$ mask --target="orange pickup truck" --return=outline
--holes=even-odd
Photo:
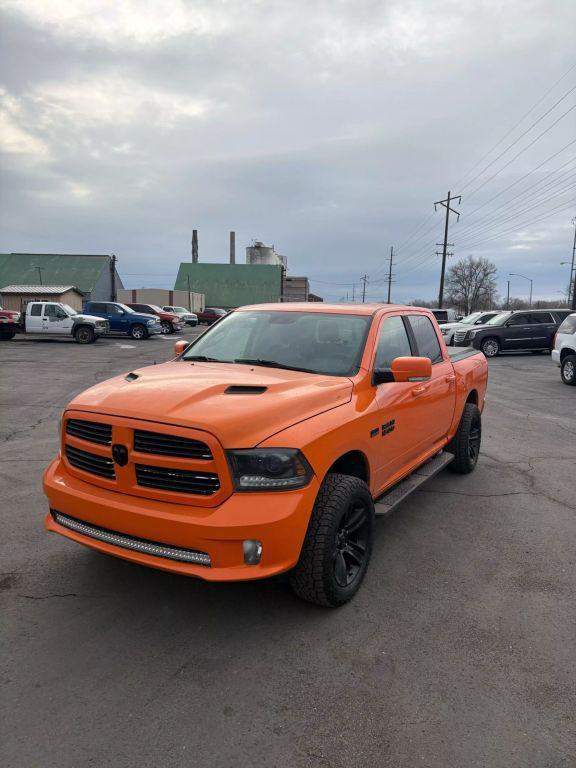
[[[375,516],[387,514],[408,494],[445,466],[459,473],[472,472],[479,456],[482,412],[487,382],[487,361],[481,352],[471,349],[447,349],[432,313],[424,308],[388,305],[293,304],[248,306],[228,314],[190,344],[179,340],[174,361],[135,370],[98,384],[74,398],[62,414],[61,449],[44,474],[44,489],[50,503],[45,527],[82,544],[140,564],[214,581],[259,579],[288,571],[292,587],[301,598],[326,606],[338,606],[354,596],[365,576],[372,550]]]

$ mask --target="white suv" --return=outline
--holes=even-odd
[[[566,317],[559,327],[554,340],[554,348],[552,351],[552,359],[561,369],[561,377],[563,382],[568,385],[576,385],[576,312]]]

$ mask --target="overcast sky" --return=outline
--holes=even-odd
[[[576,4],[573,0],[390,0],[381,3],[368,0],[227,0],[2,0],[0,145],[2,150],[0,250],[117,254],[125,286],[172,286],[179,262],[190,258],[191,229],[198,228],[200,261],[227,261],[229,229],[237,232],[237,261],[253,237],[272,244],[288,257],[289,275],[309,274],[314,292],[333,300],[359,288],[362,274],[369,275],[368,297],[379,301],[385,294],[384,276],[390,245],[398,248],[392,299],[399,301],[437,296],[439,258],[433,254],[444,233],[442,212],[425,221],[448,190],[462,194],[461,221],[450,226],[455,258],[469,253],[488,255],[499,267],[499,289],[505,293],[509,271],[534,277],[534,295],[559,298],[568,281],[569,268],[558,263],[571,257],[576,197],[576,108],[576,56],[575,52]],[[527,292],[527,281],[511,277],[513,296]]]

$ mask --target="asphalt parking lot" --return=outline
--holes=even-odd
[[[367,580],[354,602],[334,612],[301,603],[280,580],[250,584],[209,584],[148,569],[94,553],[43,530],[46,503],[41,490],[41,472],[57,450],[57,423],[63,407],[74,394],[109,376],[171,357],[173,337],[136,342],[118,337],[83,347],[67,341],[17,340],[0,345],[0,473],[2,508],[0,743],[5,768],[63,768],[145,766],[210,768],[279,767],[353,768],[366,766],[462,768],[566,768],[576,765],[575,687],[576,605],[576,389],[563,385],[548,355],[505,356],[491,360],[482,456],[476,472],[468,477],[443,473],[404,503],[392,517],[378,522],[376,546]]]

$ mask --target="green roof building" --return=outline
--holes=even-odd
[[[11,253],[9,254],[0,254],[0,288],[11,285],[73,285],[86,295],[86,300],[114,300],[115,290],[124,286],[109,255],[44,254],[36,253]]]
[[[197,263],[185,262],[180,265],[174,288],[175,290],[192,291],[205,294],[205,306],[229,309],[251,304],[279,302],[281,297],[282,267],[278,265],[265,265],[217,263]]]

